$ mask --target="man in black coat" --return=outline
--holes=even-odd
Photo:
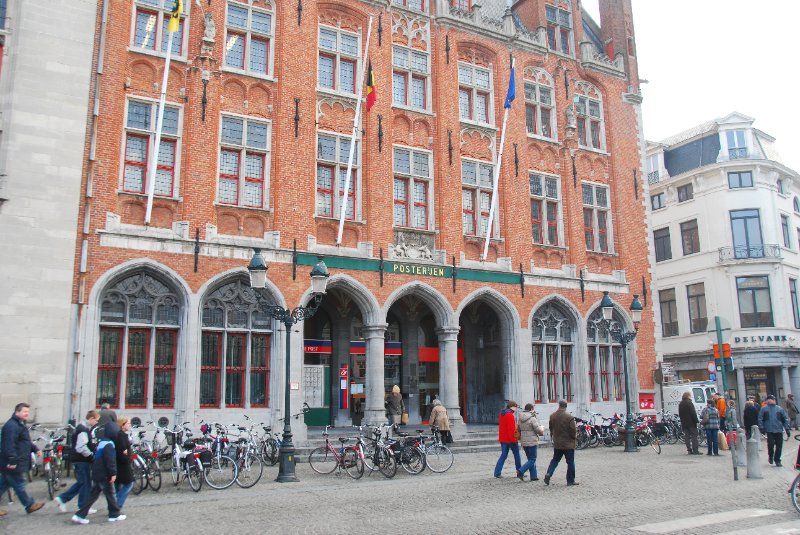
[[[37,450],[31,441],[28,429],[25,424],[30,414],[30,405],[26,403],[18,403],[15,408],[14,414],[4,425],[2,429],[2,443],[0,447],[0,496],[4,495],[8,488],[13,488],[18,498],[29,514],[42,508],[44,504],[33,500],[25,491],[26,481],[25,474],[30,469],[31,453]],[[6,512],[0,512],[0,516],[5,516]]]
[[[693,403],[691,393],[687,391],[682,395],[682,399],[679,404],[678,411],[684,436],[684,439],[688,454],[693,455],[700,455],[698,439],[698,419],[697,412]]]

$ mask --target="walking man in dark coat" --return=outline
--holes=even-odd
[[[15,408],[14,414],[2,427],[2,444],[0,444],[0,496],[4,495],[9,488],[13,488],[16,495],[29,514],[39,510],[43,507],[44,503],[36,502],[26,492],[26,481],[25,474],[29,471],[31,460],[31,453],[37,451],[30,438],[29,431],[25,424],[30,414],[30,405],[26,403],[18,403]],[[5,516],[7,512],[0,512],[0,517]]]
[[[699,422],[696,410],[691,398],[691,393],[687,391],[682,395],[682,399],[679,405],[678,410],[684,437],[687,453],[693,455],[700,455],[698,439],[698,424]]]
[[[549,423],[549,427],[554,449],[553,457],[549,465],[543,482],[548,485],[552,476],[562,457],[566,458],[567,468],[567,472],[566,477],[568,486],[574,486],[580,484],[575,481],[575,469],[574,456],[576,445],[576,438],[577,430],[574,417],[567,410],[567,402],[564,400],[559,400],[559,408],[550,416]]]

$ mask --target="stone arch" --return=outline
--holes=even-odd
[[[183,301],[184,309],[188,303],[189,296],[192,292],[187,282],[177,272],[162,264],[147,258],[140,258],[127,261],[109,270],[99,277],[93,286],[90,293],[89,302],[99,308],[101,295],[104,290],[109,287],[139,270],[153,272],[173,285],[175,290],[178,290]]]
[[[261,83],[257,83],[250,86],[247,92],[247,99],[249,109],[256,113],[265,114],[269,114],[269,108],[272,104],[272,91],[265,85]]]
[[[543,151],[542,158],[544,162],[544,170],[556,174],[559,167],[559,156],[557,150],[550,146],[546,146]]]
[[[129,69],[131,74],[131,84],[134,88],[139,89],[152,90],[154,84],[157,83],[157,76],[155,66],[149,61],[140,59],[135,61],[131,62]]]
[[[415,146],[428,148],[429,143],[429,139],[431,136],[431,127],[429,122],[424,119],[417,119],[413,121],[413,141]]]
[[[475,41],[463,40],[457,42],[458,60],[488,68],[494,62],[496,55],[494,51],[480,43]]]
[[[543,307],[554,302],[564,313],[565,311],[575,325],[576,329],[580,329],[580,326],[583,321],[583,317],[580,312],[571,301],[559,294],[552,293],[540,299],[532,308],[528,316],[528,326],[531,326],[534,315]]]
[[[393,141],[405,144],[409,144],[412,128],[411,122],[405,114],[399,113],[394,113],[392,120],[392,125]]]
[[[209,279],[198,289],[197,293],[200,298],[200,305],[202,308],[202,303],[206,295],[210,294],[214,290],[238,278],[244,278],[249,277],[249,273],[245,267],[237,267],[220,273]],[[286,307],[286,302],[284,297],[280,290],[270,278],[267,278],[265,290],[274,303],[282,307]],[[198,313],[202,312],[199,309]]]
[[[387,298],[381,310],[382,321],[386,322],[389,311],[394,304],[398,303],[401,298],[405,296],[413,296],[418,298],[426,304],[432,311],[437,323],[437,327],[451,326],[457,324],[457,320],[449,303],[441,293],[429,285],[418,281],[414,281],[401,286],[393,291]]]
[[[223,108],[226,109],[236,111],[241,111],[244,103],[247,97],[247,92],[246,87],[243,83],[236,79],[225,80],[222,88],[223,104]]]
[[[353,32],[360,32],[362,27],[367,19],[367,14],[363,11],[353,7],[349,4],[334,2],[322,2],[318,4],[318,18],[320,23],[344,29]]]
[[[501,318],[509,325],[506,327],[512,331],[521,325],[519,314],[514,304],[503,294],[492,288],[484,287],[476,290],[472,292],[463,299],[455,311],[455,317],[459,318],[466,308],[475,301],[482,300],[489,304],[495,312]]]
[[[361,313],[363,319],[364,325],[369,325],[382,323],[385,316],[381,311],[381,308],[377,300],[370,290],[363,284],[349,275],[345,274],[334,274],[330,278],[326,289],[337,289],[345,291],[353,300]]]

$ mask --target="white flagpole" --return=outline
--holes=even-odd
[[[351,178],[353,160],[360,117],[361,104],[364,79],[368,62],[368,52],[371,33],[372,15],[370,15],[368,23],[368,29],[365,48],[358,85],[355,115],[351,140],[344,188],[340,205],[340,209],[339,226],[336,244],[338,247],[341,243],[346,212],[347,204],[347,196],[350,184]],[[354,193],[354,213],[356,207]],[[338,179],[334,176],[334,185]]]
[[[167,49],[164,72],[162,80],[160,97],[157,115],[156,130],[153,152],[150,157],[147,175],[147,204],[144,224],[149,226],[152,212],[155,185],[155,179],[158,157],[160,149],[166,93],[167,89],[169,69],[171,59],[172,39],[173,32],[168,32]]]
[[[497,161],[494,171],[492,197],[491,197],[489,218],[487,224],[486,236],[482,258],[484,261],[487,259],[489,242],[490,240],[494,215],[496,201],[498,190],[499,177],[502,160],[506,129],[509,108],[504,108],[504,113],[499,150]],[[512,70],[516,61],[512,58]]]

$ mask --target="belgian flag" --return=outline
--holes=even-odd
[[[366,82],[367,87],[366,104],[366,109],[368,113],[374,104],[376,100],[376,92],[374,80],[374,76],[370,60],[368,67],[367,77]]]

